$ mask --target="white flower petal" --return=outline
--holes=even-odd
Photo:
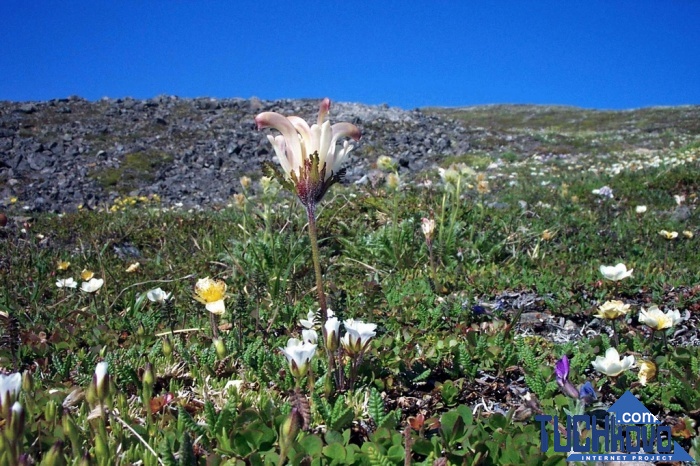
[[[225,304],[223,299],[216,301],[213,302],[205,304],[205,308],[210,312],[217,315],[221,315],[224,314],[225,310]]]

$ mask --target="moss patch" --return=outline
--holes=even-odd
[[[132,191],[145,182],[150,182],[154,180],[156,172],[162,167],[173,160],[173,156],[162,151],[151,150],[131,153],[125,155],[120,167],[114,168],[106,168],[93,171],[90,176],[98,181],[101,186],[106,189],[115,190],[121,194],[125,194]]]

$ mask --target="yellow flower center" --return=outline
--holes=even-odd
[[[214,280],[207,277],[198,281],[195,287],[195,298],[202,303],[207,304],[222,300],[225,296],[226,288],[227,288],[225,282],[218,280]]]

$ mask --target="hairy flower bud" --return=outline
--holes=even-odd
[[[296,407],[294,407],[281,426],[280,431],[281,442],[284,443],[291,442],[295,438],[301,427],[303,423],[303,420],[301,415]]]
[[[34,385],[34,380],[32,374],[28,371],[24,371],[22,374],[22,380],[21,387],[24,392],[29,392],[33,391]]]
[[[66,464],[65,459],[63,453],[63,446],[64,442],[58,439],[44,456],[40,464],[42,466],[46,465],[57,466],[63,466]]]
[[[227,355],[227,350],[225,344],[225,343],[222,339],[218,338],[214,338],[213,340],[213,344],[215,348],[217,356],[220,359],[224,359]]]
[[[162,350],[164,355],[169,358],[172,354],[173,350],[173,346],[171,341],[169,337],[167,335],[163,340],[162,346]]]
[[[153,386],[155,382],[155,376],[152,363],[148,362],[147,362],[145,366],[144,372],[143,375],[143,382],[144,386],[153,387]]]

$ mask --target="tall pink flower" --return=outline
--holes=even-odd
[[[326,119],[330,106],[330,100],[326,98],[321,101],[317,122],[310,126],[302,118],[295,116],[286,117],[276,112],[262,112],[255,119],[258,129],[269,128],[276,129],[280,134],[276,136],[271,135],[267,136],[273,147],[285,175],[282,184],[295,191],[304,206],[314,205],[320,201],[332,184],[340,180],[342,174],[341,165],[354,146],[346,140],[338,146],[339,139],[348,137],[356,141],[362,137],[359,129],[351,123],[343,122],[331,125]]]

